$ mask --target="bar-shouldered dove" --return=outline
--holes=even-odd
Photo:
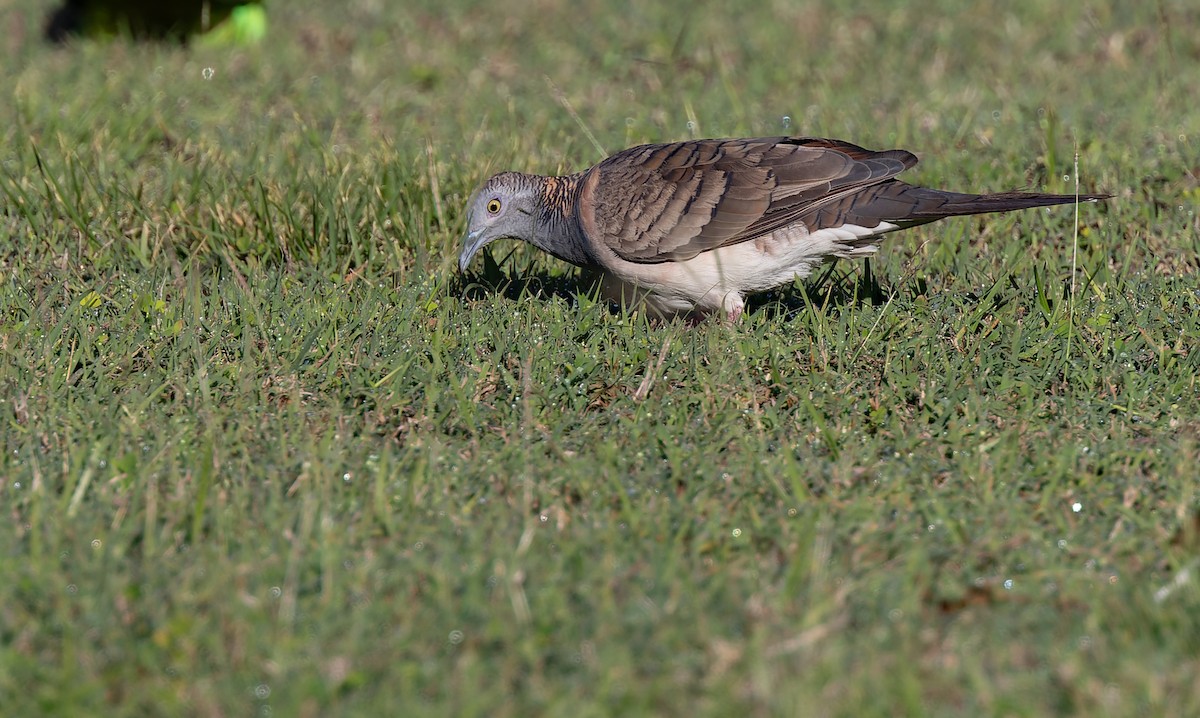
[[[978,195],[922,188],[899,181],[894,176],[918,163],[915,155],[903,150],[873,151],[834,139],[774,137],[770,138],[702,140],[644,145],[626,149],[577,174],[555,177],[506,172],[490,177],[468,204],[468,229],[458,263],[463,271],[480,248],[500,238],[520,238],[569,263],[602,271],[602,292],[612,300],[643,307],[661,318],[681,315],[702,316],[722,310],[733,321],[741,315],[746,294],[767,290],[806,276],[825,261],[873,255],[883,234],[954,216],[1014,210],[1108,198],[1102,194],[1064,195],[1018,192]]]

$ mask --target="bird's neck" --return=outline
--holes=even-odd
[[[529,241],[539,248],[565,261],[584,267],[593,266],[598,263],[590,250],[577,216],[578,201],[583,175],[581,174],[541,178],[541,192],[540,213],[535,222],[535,232]]]

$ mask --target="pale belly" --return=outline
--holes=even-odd
[[[821,264],[834,259],[871,256],[877,249],[878,241],[865,241],[900,227],[885,222],[874,228],[845,225],[809,233],[803,226],[788,227],[757,239],[714,249],[687,260],[654,264],[640,264],[619,260],[604,276],[601,288],[608,299],[630,307],[638,307],[663,318],[682,314],[724,312],[733,320],[742,313],[745,295],[774,288],[808,276]]]

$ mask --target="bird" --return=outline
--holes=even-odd
[[[467,229],[459,257],[459,271],[465,273],[473,257],[485,246],[498,239],[520,239],[568,263],[601,272],[600,290],[605,298],[665,320],[684,316],[694,320],[721,314],[736,322],[745,310],[746,296],[800,280],[828,261],[872,256],[885,234],[950,217],[1108,199],[1107,194],[1050,194],[1016,191],[987,194],[961,193],[915,186],[895,178],[918,163],[915,154],[901,149],[874,151],[834,138],[784,137],[703,139],[641,145],[622,150],[584,171],[564,176],[545,176],[508,171],[491,176],[471,197],[467,206]]]

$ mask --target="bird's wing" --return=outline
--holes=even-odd
[[[702,140],[634,147],[614,155],[587,172],[579,198],[579,220],[586,234],[630,262],[682,261],[711,249],[759,237],[819,214],[819,208],[844,199],[865,187],[887,181],[917,161],[913,154],[900,150],[873,152],[849,143],[827,139],[779,137],[729,140]],[[837,219],[842,212],[826,213]]]

